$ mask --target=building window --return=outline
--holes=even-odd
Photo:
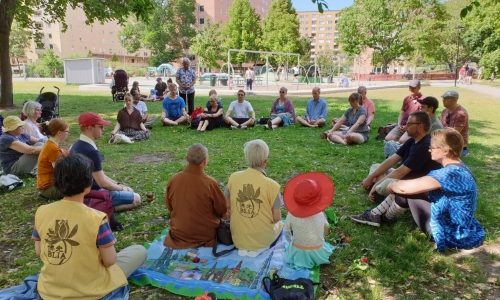
[[[49,48],[52,49],[53,49],[53,45],[51,44],[49,44]]]
[[[49,40],[50,39],[52,38],[52,34],[50,32],[48,35]]]
[[[204,18],[200,18],[199,21],[200,26],[201,25],[204,24]]]
[[[199,6],[199,11],[202,12],[204,12],[204,6],[202,5]]]
[[[135,61],[135,59],[131,59],[131,62],[134,63]]]

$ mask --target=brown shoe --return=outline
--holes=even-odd
[[[327,139],[328,136],[326,132],[322,132],[321,134],[320,132],[320,138],[323,139]]]

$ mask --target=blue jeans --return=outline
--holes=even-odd
[[[113,206],[117,206],[127,204],[132,204],[134,199],[134,193],[129,191],[110,191]]]

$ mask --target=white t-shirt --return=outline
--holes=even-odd
[[[304,218],[298,218],[289,213],[286,218],[284,230],[286,235],[291,235],[292,243],[296,243],[300,245],[307,246],[318,246],[323,245],[324,241],[324,227],[329,224],[324,213],[320,212],[312,216]]]
[[[236,100],[232,102],[231,102],[228,109],[228,113],[233,117],[238,118],[249,118],[253,117],[254,113],[253,107],[252,106],[249,102],[245,100],[241,103]]]
[[[142,117],[144,117],[144,116],[148,111],[147,107],[144,101],[140,101],[136,104],[134,104],[134,107],[140,112]]]

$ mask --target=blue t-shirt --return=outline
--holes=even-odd
[[[431,156],[429,150],[430,142],[431,138],[429,134],[428,134],[417,143],[415,143],[415,139],[412,138],[405,142],[398,150],[396,154],[401,157],[402,164],[412,170],[401,179],[412,179],[421,177],[427,175],[430,171],[441,168],[441,165],[431,159]]]
[[[327,106],[325,101],[321,98],[320,97],[317,101],[313,99],[309,100],[306,107],[306,117],[310,117],[308,118],[313,121],[321,119],[326,119],[327,117]]]
[[[440,183],[441,189],[429,192],[429,199],[432,203],[431,208],[431,217],[430,224],[433,237],[439,251],[443,251],[448,248],[470,249],[481,245],[484,239],[485,233],[483,228],[474,217],[477,205],[477,188],[476,183],[472,175],[465,165],[449,165],[438,170],[431,171],[428,175]]]
[[[30,138],[27,134],[21,134],[20,136],[16,137],[8,133],[3,133],[0,137],[0,164],[5,174],[10,174],[11,170],[13,164],[16,163],[23,154],[10,148],[11,144],[16,141],[18,141],[22,143],[29,144]]]
[[[70,149],[70,153],[78,153],[83,155],[90,159],[93,163],[93,172],[97,172],[102,170],[102,161],[104,160],[104,156],[96,149],[90,144],[81,140],[77,140]],[[92,190],[98,190],[102,188],[97,184],[94,179],[92,186]]]
[[[164,98],[162,105],[167,117],[174,120],[180,118],[183,114],[183,110],[185,107],[185,103],[183,99],[179,96],[178,96],[174,99],[169,98],[168,96]]]

